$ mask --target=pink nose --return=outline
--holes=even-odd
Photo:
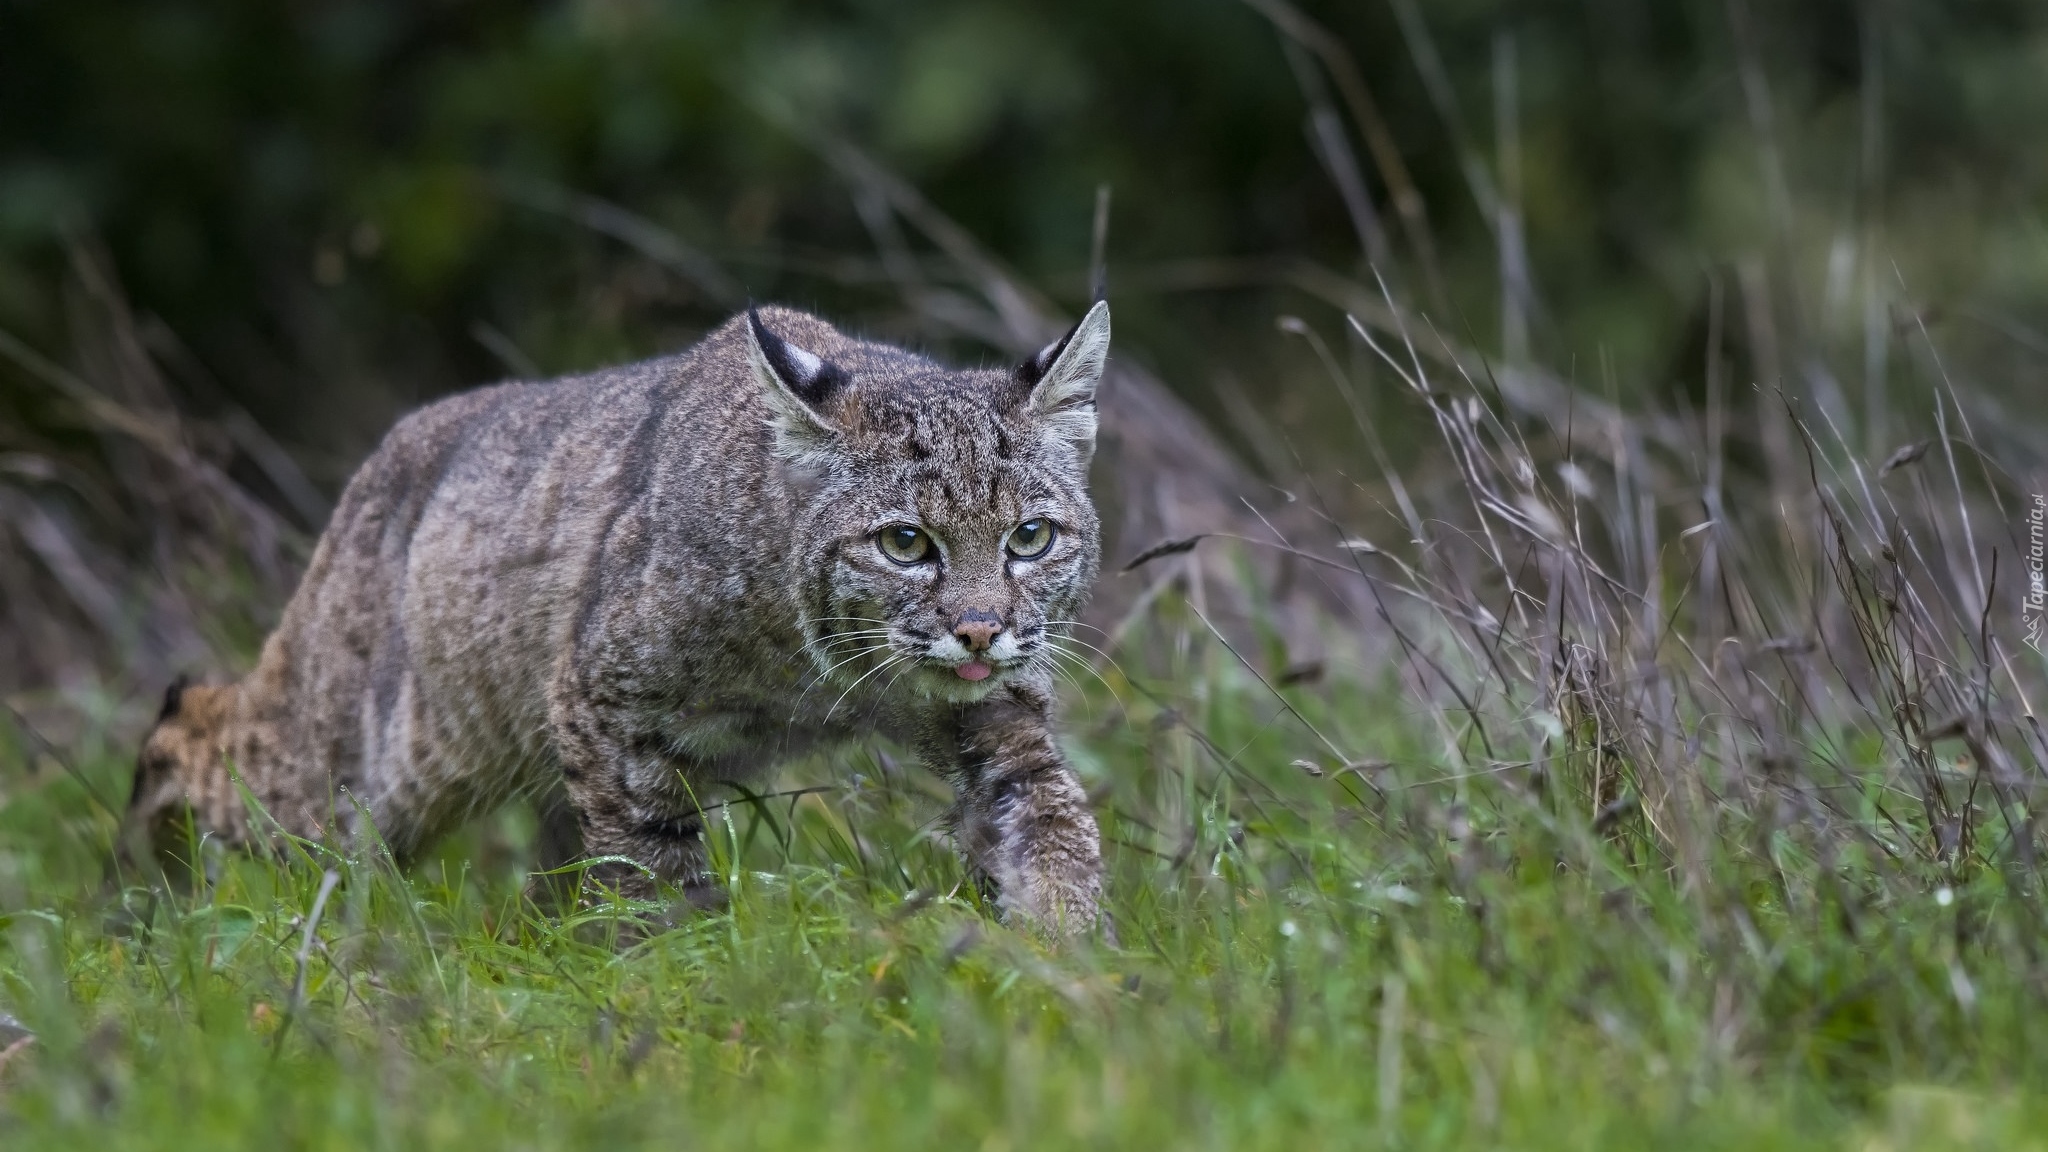
[[[960,614],[953,632],[965,645],[971,653],[986,651],[1003,629],[1003,621],[997,613],[976,609],[970,609]]]

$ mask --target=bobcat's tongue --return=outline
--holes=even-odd
[[[956,666],[956,674],[963,679],[970,681],[979,681],[989,676],[991,671],[988,665],[979,661],[972,661]]]

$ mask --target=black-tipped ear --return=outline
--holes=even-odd
[[[845,371],[802,348],[785,341],[765,326],[756,308],[749,306],[748,323],[752,342],[767,367],[781,384],[808,407],[818,411],[847,380]]]
[[[1025,409],[1055,433],[1091,449],[1096,434],[1095,399],[1098,384],[1105,369],[1110,340],[1110,315],[1107,303],[1098,301],[1072,330],[1019,365],[1015,377],[1030,390]]]
[[[1046,374],[1071,342],[1079,327],[1068,331],[1057,340],[1047,345],[1017,366],[1016,373],[1017,380],[1028,386],[1035,386],[1043,380]]]
[[[795,460],[828,446],[838,431],[828,413],[828,403],[850,380],[844,370],[807,350],[785,341],[766,327],[757,309],[750,306],[747,315],[748,353],[750,364],[767,400],[780,454]]]

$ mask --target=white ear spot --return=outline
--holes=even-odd
[[[784,347],[790,360],[804,379],[802,384],[806,386],[820,374],[824,366],[822,359],[801,347],[785,343]]]
[[[826,447],[838,434],[824,407],[835,392],[847,382],[844,372],[808,350],[783,340],[764,325],[758,311],[750,308],[747,315],[748,360],[770,409],[770,423],[775,428],[778,454],[794,459]]]

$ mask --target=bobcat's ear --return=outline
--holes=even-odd
[[[768,330],[755,307],[748,308],[748,360],[770,406],[780,451],[795,456],[823,446],[839,432],[825,410],[829,401],[847,382],[846,372],[809,351],[788,342]]]
[[[1030,390],[1024,407],[1029,415],[1054,434],[1077,444],[1085,455],[1092,452],[1097,428],[1095,397],[1106,364],[1111,332],[1108,304],[1099,300],[1072,330],[1017,367],[1016,378]]]

